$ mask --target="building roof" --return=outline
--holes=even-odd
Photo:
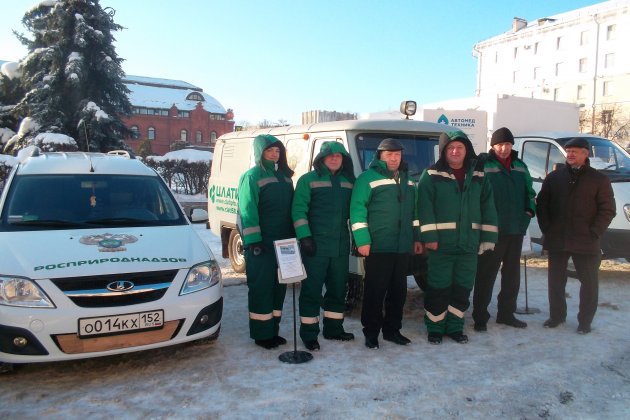
[[[186,99],[190,93],[195,92],[203,96],[204,100],[202,103],[203,107],[207,112],[214,113],[225,114],[226,111],[219,101],[206,93],[200,88],[184,81],[127,75],[123,80],[130,92],[129,97],[132,106],[140,107],[170,109],[174,105],[179,110],[186,111],[190,111],[194,109],[199,101]]]

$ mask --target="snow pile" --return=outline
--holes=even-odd
[[[38,146],[30,145],[26,147],[19,150],[17,154],[17,160],[18,162],[22,162],[33,155],[36,151],[40,151],[39,150]]]
[[[213,157],[213,152],[202,151],[193,149],[181,149],[173,152],[169,152],[162,156],[148,156],[146,160],[152,160],[157,162],[171,160],[193,162],[208,162],[212,161]]]
[[[90,112],[94,112],[94,116],[96,117],[97,121],[100,121],[102,119],[108,119],[109,115],[93,102],[91,101],[86,104],[84,111]]]
[[[14,143],[18,141],[28,135],[29,133],[37,131],[41,127],[33,118],[29,117],[25,117],[20,124],[19,128],[18,133],[11,137],[6,143],[7,146],[11,146]]]
[[[10,79],[16,79],[21,77],[21,71],[19,68],[19,63],[13,62],[5,62],[0,68],[0,72],[5,76]]]
[[[7,143],[16,133],[12,130],[8,128],[4,127],[0,127],[0,145],[3,145]]]
[[[78,146],[73,138],[63,134],[57,133],[39,133],[30,143],[32,144],[48,146],[53,145]]]
[[[18,159],[12,156],[8,155],[0,154],[0,165],[3,164],[7,166],[15,166],[19,161]]]

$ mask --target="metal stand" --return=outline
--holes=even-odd
[[[295,286],[295,283],[292,283],[293,307],[293,326],[294,350],[283,353],[279,356],[279,360],[285,363],[294,364],[299,364],[307,362],[313,359],[313,357],[311,353],[304,351],[297,351],[297,339],[296,316]]]
[[[525,308],[517,308],[516,313],[519,314],[532,314],[541,313],[540,309],[536,308],[530,308],[528,305],[528,292],[527,271],[527,255],[523,255],[524,263],[525,297]]]

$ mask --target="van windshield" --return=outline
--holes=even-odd
[[[376,153],[376,150],[381,141],[387,138],[394,138],[401,142],[404,148],[402,157],[403,161],[407,163],[410,177],[417,182],[420,176],[425,169],[434,164],[438,156],[438,136],[389,133],[360,133],[355,137],[356,149],[358,153],[361,164],[362,172],[368,168]]]
[[[612,182],[622,180],[627,181],[630,176],[630,155],[614,142],[607,139],[596,137],[585,137],[590,146],[589,155],[590,166],[606,173],[610,177]],[[563,147],[572,138],[562,138],[557,140]]]
[[[0,231],[84,229],[104,227],[154,226],[181,225],[187,223],[177,203],[162,181],[157,176],[41,174],[37,175],[17,175],[13,180],[7,195],[0,221]]]

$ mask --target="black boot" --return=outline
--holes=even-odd
[[[525,328],[527,327],[527,323],[518,319],[512,315],[511,317],[501,317],[497,316],[496,323],[498,324],[502,324],[516,328],[521,328],[519,329]]]
[[[455,341],[460,344],[464,344],[468,342],[468,338],[467,335],[466,335],[461,332],[454,332],[446,335],[450,336],[449,337]]]
[[[275,335],[273,339],[275,340],[278,345],[283,345],[287,343],[286,339],[278,335]]]
[[[384,340],[392,342],[399,345],[406,345],[411,343],[411,340],[410,340],[404,336],[398,331],[393,331],[395,332],[391,332],[383,333],[383,338]]]
[[[305,339],[304,344],[307,350],[314,351],[320,350],[320,345],[317,339],[313,339],[315,340],[306,340]]]
[[[347,341],[355,340],[353,339],[355,338],[353,334],[348,332],[343,332],[338,335],[328,335],[324,334],[324,338],[328,340]]]
[[[278,344],[274,337],[270,339],[259,340],[255,340],[255,344],[266,349],[272,349],[278,347]]]
[[[378,349],[379,347],[379,345],[378,338],[376,337],[365,336],[365,346],[370,349]]]
[[[433,332],[428,334],[428,340],[430,344],[434,345],[438,345],[442,343],[442,334]]]

